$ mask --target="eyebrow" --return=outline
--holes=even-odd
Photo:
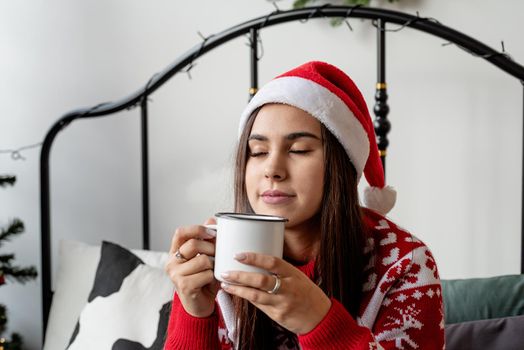
[[[319,137],[312,133],[306,132],[295,132],[289,134],[285,136],[285,139],[288,140],[292,141],[301,138],[311,138],[316,139],[320,141]],[[268,139],[266,136],[259,134],[251,134],[248,139],[248,141],[253,140],[264,141],[268,141]]]

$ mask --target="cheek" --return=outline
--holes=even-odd
[[[324,180],[324,165],[322,161],[317,163],[313,164],[305,171],[301,173],[303,177],[300,182],[303,189],[306,190],[309,195],[309,200],[316,205],[320,205],[323,196]]]
[[[245,181],[246,191],[250,200],[251,200],[251,196],[252,194],[256,189],[257,182],[256,179],[256,172],[255,168],[252,163],[248,161],[246,165],[245,176]]]

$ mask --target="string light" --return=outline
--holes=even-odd
[[[454,45],[472,55],[472,56],[487,59],[497,56],[503,56],[512,61],[513,61],[513,59],[510,54],[505,51],[504,42],[505,41],[501,41],[501,45],[503,51],[494,53],[481,55],[477,54],[466,48],[460,45],[454,43],[448,42],[442,44],[442,46],[445,46]]]
[[[378,27],[377,20],[372,20],[372,25],[378,29],[385,32],[398,32],[410,26],[414,23],[421,21],[429,21],[440,25],[440,22],[434,18],[430,17],[420,17],[417,10],[416,17],[409,20],[395,28],[390,29]],[[511,55],[505,51],[504,41],[501,41],[502,52],[479,55],[464,47],[450,42],[443,43],[442,46],[454,45],[476,57],[487,59],[497,56],[503,56],[513,61]],[[24,146],[17,149],[0,149],[0,154],[10,154],[13,160],[26,160],[21,152],[39,147],[44,143],[40,142],[35,144]],[[193,55],[192,59],[187,65],[183,72],[188,74],[189,79],[192,79],[190,72],[197,64],[193,60],[200,56],[207,42],[214,34],[206,37],[199,31],[197,33],[202,39],[202,43],[199,50]],[[299,20],[303,23],[306,23],[317,14],[326,17],[322,10],[332,5],[324,4],[323,6],[317,7],[309,15],[306,19]],[[272,16],[281,12],[280,8],[276,5],[276,0],[270,0],[276,10],[270,13],[265,17],[265,21],[257,29],[263,29],[267,24]],[[343,20],[351,31],[354,31],[347,18],[351,16],[353,11],[362,6],[356,5],[349,8]],[[259,61],[264,55],[264,49],[261,37],[257,35],[257,46],[259,43],[261,50],[261,54],[257,58]],[[85,112],[84,115],[87,115],[103,105],[107,104],[107,102],[96,106]],[[145,88],[145,92],[158,74],[156,72],[149,80]],[[247,35],[249,41],[248,46],[252,45],[252,38]],[[129,109],[137,107],[138,103],[128,108]],[[524,85],[524,80],[520,82]]]
[[[10,154],[12,159],[15,160],[26,160],[26,158],[20,153],[23,151],[39,147],[42,145],[42,142],[34,144],[25,146],[24,146],[17,149],[10,149],[0,150],[0,154]]]
[[[280,12],[280,9],[276,3],[276,1],[279,1],[277,0],[270,0],[270,1],[274,7],[275,7],[276,11]]]
[[[316,8],[315,7],[315,11],[311,12],[307,18],[299,20],[302,23],[306,23],[318,13],[319,13],[323,16],[321,17],[325,17],[323,10],[324,9],[331,6],[332,5],[328,3]]]
[[[349,22],[348,17],[350,17],[353,11],[358,8],[363,6],[361,5],[357,5],[352,7],[346,12],[346,16],[344,17],[344,21],[350,30],[351,31],[353,31],[353,29]]]
[[[264,54],[264,48],[263,43],[261,38],[260,33],[257,33],[257,46],[260,46],[260,54],[256,56],[257,61],[259,61],[263,58]],[[248,38],[248,43],[246,43],[246,46],[250,47],[253,45],[253,41],[251,36],[248,34],[246,34],[247,40]],[[259,52],[259,50],[256,51]]]

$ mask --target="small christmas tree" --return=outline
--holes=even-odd
[[[24,283],[37,277],[36,268],[34,266],[23,268],[12,265],[15,257],[14,254],[0,254],[0,287],[6,284],[6,282],[12,280],[20,283]],[[22,337],[16,333],[11,334],[11,339],[5,338],[4,335],[7,323],[7,314],[6,307],[0,304],[0,350],[22,350]],[[24,229],[24,225],[22,221],[15,218],[10,221],[6,228],[0,228],[0,247],[13,237],[23,233]],[[15,176],[0,176],[0,187],[12,186],[16,181]]]

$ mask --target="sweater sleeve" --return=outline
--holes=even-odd
[[[373,337],[369,329],[358,325],[341,303],[332,298],[332,306],[322,321],[312,330],[308,333],[298,336],[300,344],[303,350],[323,349],[327,350],[344,349],[370,349],[368,344],[373,341]]]
[[[173,350],[186,349],[184,350],[216,349],[220,348],[218,333],[219,316],[217,311],[210,316],[205,318],[197,318],[187,313],[183,307],[181,302],[176,293],[175,293],[172,304],[172,308],[168,325],[166,339],[164,347],[165,350]],[[215,310],[218,310],[218,305],[215,305]]]
[[[322,321],[311,331],[298,337],[303,350],[324,349],[358,349],[411,349],[440,350],[444,348],[444,328],[441,289],[431,255],[428,250],[422,247],[419,255],[427,256],[426,262],[429,266],[423,271],[418,264],[409,259],[401,260],[386,273],[382,282],[377,287],[370,300],[362,319],[357,323],[340,302],[333,300],[331,309]],[[365,324],[368,319],[373,319],[369,328],[358,324]],[[424,276],[426,272],[432,271],[436,274],[429,276]]]

